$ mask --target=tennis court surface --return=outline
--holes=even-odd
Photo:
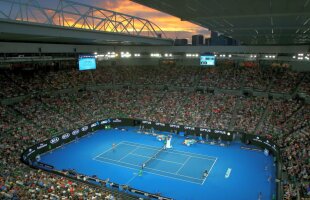
[[[233,143],[228,147],[222,147],[214,145],[200,144],[195,144],[191,146],[184,145],[184,137],[174,135],[171,142],[173,149],[161,150],[164,144],[162,141],[158,141],[155,136],[138,133],[136,128],[130,128],[126,127],[126,131],[113,129],[96,131],[96,132],[45,154],[41,156],[41,161],[54,166],[57,170],[70,169],[75,169],[77,172],[91,176],[95,175],[102,180],[108,179],[112,182],[128,185],[133,188],[152,193],[159,193],[163,196],[169,197],[178,200],[200,200],[204,199],[217,200],[235,199],[242,200],[257,200],[259,192],[262,192],[263,196],[262,200],[270,200],[275,190],[275,186],[274,182],[268,182],[268,177],[275,174],[275,168],[273,165],[273,158],[270,156],[265,156],[262,152],[245,150],[240,148],[241,144],[237,143]],[[205,170],[209,171],[207,177],[202,177]],[[141,165],[146,164],[141,174]],[[267,165],[269,170],[264,170]],[[159,134],[170,134],[162,132]]]
[[[203,177],[204,171],[207,170],[210,174],[213,167],[217,160],[217,158],[199,154],[195,154],[171,149],[164,149],[152,146],[126,141],[122,141],[115,146],[115,148],[112,148],[96,156],[94,159],[98,161],[112,164],[138,170],[141,169],[142,165],[145,164],[143,171],[146,172],[161,176],[163,176],[197,184],[203,184],[208,176]]]

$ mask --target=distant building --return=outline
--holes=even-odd
[[[209,43],[210,46],[220,46],[218,45],[225,46],[229,46],[238,45],[238,42],[236,40],[226,36],[218,34],[217,32],[211,31],[211,37]]]
[[[188,40],[186,39],[175,39],[174,44],[176,46],[184,46],[188,45]]]
[[[205,42],[204,45],[209,46],[211,41],[211,38],[205,38]]]
[[[204,36],[202,35],[193,35],[192,38],[192,45],[195,46],[203,45],[204,43],[203,39],[204,41]]]

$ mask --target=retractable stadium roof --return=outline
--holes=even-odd
[[[185,20],[217,32],[229,37],[239,40],[242,44],[257,45],[275,45],[310,44],[310,0],[131,0],[137,3],[153,8],[180,18],[181,20]]]

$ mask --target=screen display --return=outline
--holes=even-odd
[[[215,56],[213,55],[201,55],[200,58],[200,65],[209,66],[214,66],[215,64]]]
[[[79,58],[79,70],[87,70],[96,69],[96,60],[95,55],[80,55]]]

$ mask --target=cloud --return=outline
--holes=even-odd
[[[201,27],[186,21],[182,21],[178,18],[159,11],[155,10],[133,2],[129,0],[107,0],[103,1],[97,0],[92,0],[96,6],[122,13],[131,15],[147,19],[152,22],[159,26],[163,31],[165,31],[167,36],[171,38],[191,38],[191,35],[196,34],[202,33],[203,34],[207,34],[207,30]]]

